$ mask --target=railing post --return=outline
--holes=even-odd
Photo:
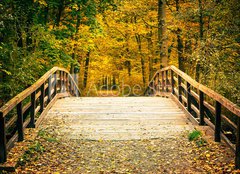
[[[190,83],[187,82],[187,109],[190,113],[191,111],[191,102],[192,104],[191,97],[191,88]]]
[[[237,130],[236,143],[235,158],[235,167],[236,169],[240,169],[240,117],[237,117]]]
[[[52,84],[52,76],[51,74],[48,80],[48,104],[51,100],[51,98],[52,94],[51,96]]]
[[[31,128],[35,128],[35,115],[36,101],[36,91],[34,91],[31,95],[31,113],[30,117],[31,115],[30,122],[30,126]]]
[[[41,90],[40,101],[40,112],[43,112],[44,108],[44,104],[45,90],[45,82],[41,85],[40,90]]]
[[[174,72],[175,71],[171,70],[171,82],[172,92],[173,96],[175,94],[174,87]]]
[[[182,96],[181,83],[182,79],[181,81],[181,77],[182,76],[178,75],[178,99],[182,104]]]
[[[160,92],[160,75],[161,74],[157,73],[157,91]]]
[[[54,97],[57,93],[57,72],[55,72],[54,75]]]
[[[59,82],[60,86],[60,94],[63,90],[62,91],[63,86],[63,80],[64,72],[60,71],[59,72],[59,78],[60,84]]]
[[[162,92],[164,92],[165,85],[164,78],[164,71],[162,71]]]
[[[167,69],[165,74],[166,76],[166,92],[169,92],[168,87],[168,80],[169,82],[168,77],[168,71]]]
[[[18,141],[23,141],[24,137],[23,124],[23,119],[22,106],[22,102],[20,102],[17,106],[17,117],[18,115],[17,119],[17,123],[18,137]]]
[[[215,113],[215,140],[216,142],[220,142],[221,140],[221,134],[220,136],[221,132],[221,104],[217,101],[216,100]]]
[[[201,91],[199,91],[199,107],[200,117],[199,115],[200,118],[199,125],[204,125],[205,124],[204,117],[204,93]]]
[[[6,140],[6,134],[5,121],[5,117],[4,117],[2,112],[0,112],[0,163],[2,163],[6,162],[7,158]]]
[[[63,86],[62,92],[66,92],[66,75],[67,75],[64,71],[63,74],[63,84],[62,88]]]
[[[71,93],[70,88],[70,83],[69,74],[67,74],[67,80],[66,78],[67,82],[66,80],[67,84],[66,87],[68,92]]]

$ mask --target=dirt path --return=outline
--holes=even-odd
[[[144,140],[116,141],[104,140],[95,141],[85,140],[69,140],[65,138],[62,139],[54,130],[41,130],[37,138],[30,148],[20,161],[17,169],[17,173],[77,173],[130,173],[185,173],[230,173],[233,169],[233,158],[228,148],[226,148],[222,145],[209,142],[202,146],[198,146],[196,141],[190,142],[188,141],[187,132],[177,134],[175,138],[163,138]]]

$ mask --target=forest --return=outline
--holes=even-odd
[[[216,91],[240,106],[240,31],[240,4],[238,0],[131,0],[1,0],[0,6],[0,106],[7,102],[11,98],[31,85],[46,72],[54,66],[65,67],[72,73],[78,73],[79,86],[85,95],[93,86],[98,88],[102,85],[109,86],[113,85],[121,87],[124,83],[133,86],[137,84],[144,90],[156,70],[169,65],[174,65],[189,75],[197,81]]]

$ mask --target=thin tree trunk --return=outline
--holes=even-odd
[[[201,43],[203,40],[203,24],[204,26],[203,17],[203,13],[202,0],[198,0],[199,6],[199,32],[200,34],[199,37]],[[196,66],[196,71],[195,76],[196,76],[195,78],[198,83],[200,79],[200,69],[201,69],[200,65],[200,61],[198,60],[197,59]],[[199,56],[201,61],[202,56],[202,52],[201,49],[199,54],[200,54]],[[201,44],[200,42],[200,46],[201,48]]]
[[[58,13],[56,19],[56,26],[58,27],[60,24],[61,18],[64,8],[64,0],[61,0],[58,7]]]
[[[88,51],[86,57],[85,63],[84,76],[84,88],[86,88],[87,84],[88,77],[88,73],[90,58],[90,51]]]
[[[75,35],[78,33],[80,24],[81,20],[80,22],[80,16],[81,15],[77,14],[77,21],[75,29]],[[75,60],[76,53],[77,49],[77,44],[74,44],[72,56],[72,59]],[[71,64],[70,72],[73,73],[74,71],[74,66],[75,65]],[[78,12],[80,12],[80,4],[78,7]],[[73,39],[76,39],[74,37],[73,35]]]
[[[166,37],[166,27],[165,23],[166,19],[166,4],[165,0],[158,0],[158,38],[160,54],[160,68],[168,66],[167,48]]]
[[[178,59],[179,69],[185,72],[184,65],[183,49],[183,42],[181,37],[181,33],[182,31],[178,26],[177,31],[177,43]],[[178,14],[180,10],[179,0],[176,0],[176,10]]]
[[[145,63],[144,58],[142,54],[142,49],[141,40],[141,36],[137,34],[135,35],[138,46],[139,54],[140,52],[141,62],[142,76],[143,84],[145,88],[146,85],[145,70]]]
[[[150,81],[153,75],[153,44],[152,37],[153,33],[152,35],[152,29],[147,35],[148,46],[149,54],[149,81]]]

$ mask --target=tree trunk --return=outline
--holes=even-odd
[[[142,49],[141,40],[141,36],[137,34],[135,35],[138,46],[139,54],[140,52],[141,62],[142,76],[143,84],[145,88],[146,84],[146,81],[145,74],[146,76],[145,71],[145,63],[144,58],[142,54]]]
[[[158,39],[160,54],[160,68],[168,66],[167,48],[166,37],[166,27],[165,23],[166,19],[166,4],[165,0],[158,0]]]
[[[183,45],[181,35],[181,30],[182,29],[178,28],[177,35],[177,44],[178,42],[177,46],[178,56],[179,69],[183,71],[184,73],[185,71],[184,64],[183,49]]]
[[[56,26],[58,27],[60,24],[61,18],[64,8],[64,0],[60,0],[58,8],[58,13],[56,19]]]
[[[201,47],[201,43],[203,40],[203,33],[204,35],[203,30],[204,23],[203,18],[203,13],[202,0],[198,0],[199,6],[199,31],[200,47]],[[200,60],[197,60],[196,65],[196,69],[195,78],[198,83],[200,79],[200,69],[201,69],[200,65],[200,61],[202,57],[202,52],[201,50],[202,48],[200,48],[200,52],[199,54]]]
[[[81,20],[80,22],[80,16],[81,15],[77,14],[77,21],[75,29],[75,35],[78,33],[80,24]],[[76,52],[77,48],[77,44],[74,44],[73,48],[72,59],[75,60]],[[71,66],[70,72],[73,73],[74,69],[74,65],[72,63]],[[78,5],[78,12],[80,12],[80,5]],[[73,35],[73,41],[75,39]]]
[[[149,81],[150,81],[153,75],[153,44],[152,37],[153,33],[152,35],[152,29],[147,35],[148,46],[149,54]]]
[[[183,49],[183,42],[181,37],[181,33],[182,31],[178,26],[177,31],[177,43],[178,59],[179,69],[183,71],[184,72],[185,72],[184,65]],[[178,14],[180,10],[179,0],[176,0],[176,10]]]
[[[84,87],[85,89],[87,85],[88,75],[89,64],[90,58],[90,51],[88,51],[86,57],[85,63],[84,74],[84,80],[83,85],[84,83]]]

